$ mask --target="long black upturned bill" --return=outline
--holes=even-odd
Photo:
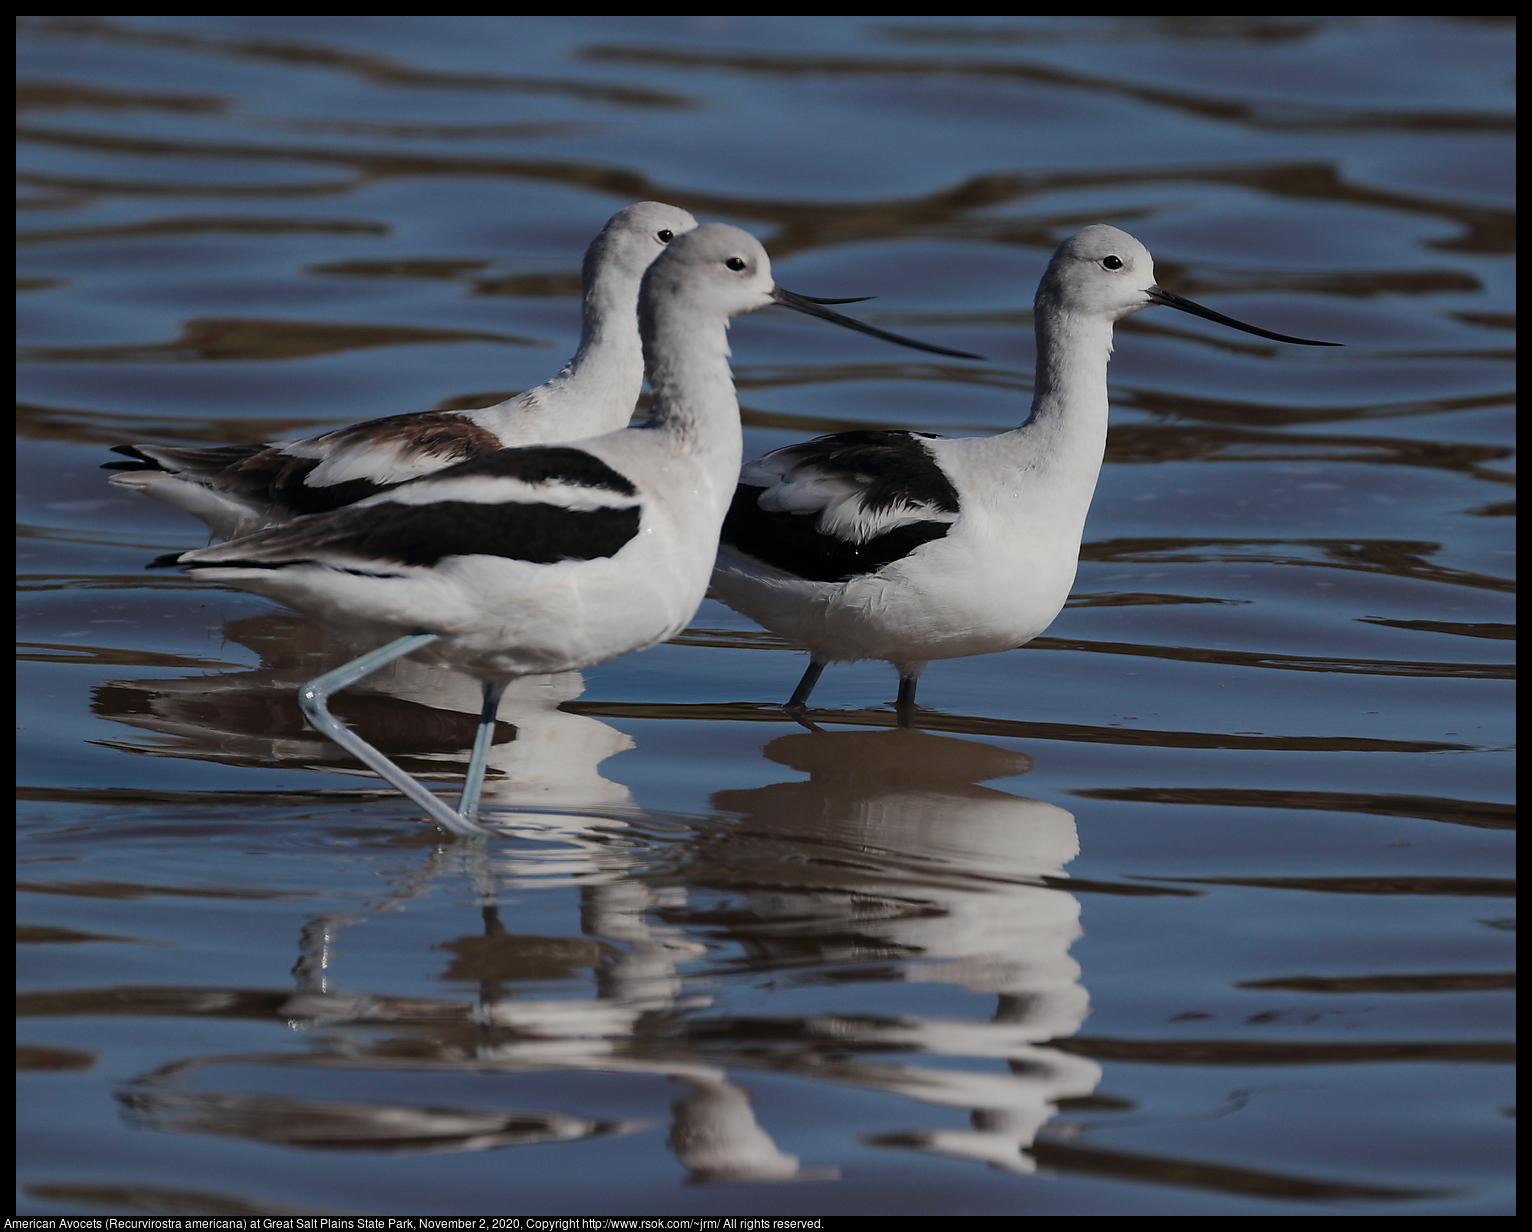
[[[856,302],[815,300],[787,291],[779,287],[773,287],[772,300],[781,305],[902,346],[939,354],[970,359],[984,359],[980,355],[925,343],[871,326],[823,307],[826,302]]]
[[[799,296],[799,298],[815,304],[823,305],[865,302],[876,297],[827,298],[804,296]]]
[[[1252,334],[1287,343],[1318,346],[1338,346],[1343,344],[1299,338],[1280,334],[1243,323],[1155,286],[1148,289],[1147,293],[1152,303],[1177,309]]]

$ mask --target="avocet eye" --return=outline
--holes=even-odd
[[[727,268],[734,271],[740,271],[746,269],[746,263],[742,258],[736,257],[731,257],[724,262]]]
[[[668,229],[662,229],[657,232],[657,237],[660,242],[668,244],[674,237],[673,232]]]
[[[1108,255],[1101,260],[1102,266],[1106,269],[1114,271],[1123,268],[1124,262],[1117,255]]]

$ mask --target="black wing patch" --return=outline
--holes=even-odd
[[[765,512],[758,503],[765,488],[739,484],[722,528],[721,542],[764,563],[809,581],[840,582],[874,572],[900,559],[923,544],[946,536],[951,523],[924,521],[904,524],[857,544],[817,530],[818,513]]]
[[[203,549],[215,558],[182,561],[178,552],[157,558],[148,567],[222,568],[276,568],[312,563],[346,569],[346,561],[428,567],[452,556],[489,555],[541,564],[611,557],[638,534],[642,514],[638,505],[580,511],[553,504],[440,501],[425,505],[384,502],[364,508],[319,515],[236,541],[233,551]],[[239,555],[239,546],[258,549],[247,556]]]
[[[425,505],[382,503],[355,512],[366,517],[368,525],[335,545],[364,557],[416,566],[433,566],[446,556],[489,555],[541,564],[611,557],[638,534],[641,512],[638,505],[577,511],[555,504],[525,503],[486,504],[469,502],[443,501]]]
[[[510,478],[530,484],[549,483],[565,483],[575,486],[611,491],[623,496],[637,496],[637,489],[629,479],[596,457],[580,449],[566,446],[526,446],[500,449],[427,476],[434,482],[458,478]]]
[[[892,430],[853,430],[819,437],[776,452],[792,458],[795,463],[806,464],[828,475],[842,475],[856,478],[862,486],[861,505],[870,513],[882,512],[900,504],[928,504],[946,513],[959,513],[959,494],[930,453],[915,437],[934,438],[934,434]]]
[[[809,581],[840,582],[876,571],[908,555],[923,544],[946,536],[951,520],[925,519],[905,522],[858,542],[818,529],[822,510],[796,512],[763,510],[759,499],[769,488],[744,481],[738,485],[721,533],[721,541],[738,552]],[[820,437],[767,455],[791,461],[791,466],[849,480],[857,487],[860,508],[873,515],[906,507],[956,515],[960,510],[959,494],[931,454],[916,438],[935,434],[890,430],[854,430]]]

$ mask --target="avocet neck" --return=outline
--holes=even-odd
[[[1026,440],[1029,468],[1034,471],[1033,481],[1062,488],[1058,495],[1088,505],[1095,488],[1104,453],[1108,419],[1107,366],[1112,349],[1112,320],[1104,315],[1060,312],[1043,303],[1040,295],[1036,313],[1037,360],[1032,411],[1017,435]]]
[[[729,364],[726,318],[680,296],[661,296],[646,304],[639,324],[651,394],[651,417],[648,426],[674,438],[682,449],[740,447],[741,433],[736,395]]]
[[[603,235],[588,249],[582,268],[582,333],[577,351],[555,376],[543,384],[494,406],[467,414],[469,419],[514,445],[577,439],[623,428],[640,394],[643,377],[643,353],[634,324],[637,294],[635,275],[618,261],[608,259],[609,238]]]
[[[641,383],[643,364],[641,345],[631,322],[636,309],[636,289],[632,275],[619,268],[618,263],[606,260],[604,248],[598,242],[587,252],[582,269],[582,334],[575,355],[550,384],[562,385],[561,392],[586,397],[603,392],[631,389],[629,404],[636,402]]]
[[[1104,434],[1108,405],[1106,373],[1113,346],[1113,321],[1101,315],[1047,311],[1039,303],[1035,323],[1037,353],[1033,403],[1027,424],[1046,431],[1058,424],[1066,430],[1089,425]]]

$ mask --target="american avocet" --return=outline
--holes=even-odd
[[[883,659],[897,667],[900,683],[896,705],[901,725],[912,721],[917,680],[929,661],[1012,649],[1040,635],[1063,607],[1075,575],[1084,522],[1102,464],[1108,417],[1106,372],[1115,320],[1153,305],[1168,306],[1276,341],[1319,346],[1337,345],[1278,334],[1236,321],[1157,287],[1150,254],[1136,239],[1111,226],[1093,224],[1059,246],[1041,279],[1035,302],[1036,380],[1030,417],[1016,430],[989,438],[947,439],[923,431],[861,430],[828,435],[773,451],[746,466],[723,528],[713,587],[724,602],[810,653],[810,663],[786,707],[800,715],[824,667],[830,662]]]
[[[139,445],[113,447],[133,461],[105,464],[118,472],[111,481],[194,514],[223,539],[246,534],[302,516],[348,505],[397,484],[501,448],[579,439],[621,429],[628,424],[641,388],[644,368],[636,317],[639,284],[649,265],[675,237],[696,228],[696,220],[686,210],[656,202],[639,202],[616,213],[588,247],[582,266],[582,335],[576,355],[548,382],[493,406],[477,410],[405,413],[371,420],[309,437],[262,446],[199,447]]]
[[[286,603],[357,640],[388,643],[304,685],[298,697],[308,720],[457,833],[482,833],[474,818],[501,694],[509,678],[581,669],[664,640],[685,627],[703,598],[741,459],[741,427],[728,359],[728,318],[776,303],[905,345],[959,355],[855,322],[773,285],[767,253],[751,235],[734,227],[711,223],[674,239],[643,279],[637,312],[651,391],[652,418],[645,424],[568,444],[499,449],[340,508],[310,515],[221,545],[161,556],[150,567],[179,566]],[[485,701],[457,813],[328,714],[325,698],[401,656],[411,654],[479,677]]]

